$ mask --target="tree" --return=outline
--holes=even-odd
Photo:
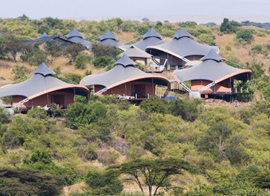
[[[113,64],[114,61],[108,56],[102,56],[95,58],[93,62],[93,65],[97,67],[105,67],[109,65]]]
[[[225,142],[229,137],[232,132],[232,128],[230,126],[228,122],[223,121],[219,122],[215,122],[213,125],[212,123],[210,128],[201,139],[201,143],[202,149],[208,150],[214,154],[215,154],[216,150],[218,151],[219,157],[220,161],[225,160],[227,160],[226,151],[227,147],[225,143]]]
[[[70,57],[70,63],[75,63],[75,60],[77,56],[78,56],[80,52],[84,50],[84,47],[80,44],[74,43],[76,44],[73,44],[69,46],[66,47],[64,51],[64,55],[68,57],[69,59]]]
[[[251,44],[251,43],[254,39],[253,34],[252,36],[252,31],[249,29],[242,29],[238,32],[237,32],[236,36],[236,40],[240,43],[244,44],[246,43]]]
[[[4,58],[5,57],[7,52],[5,50],[6,38],[4,36],[0,36],[0,58]]]
[[[16,65],[16,66],[12,68],[12,74],[14,74],[13,80],[15,81],[24,77],[30,73],[30,70],[24,66],[20,66]]]
[[[6,196],[11,195],[29,195],[52,196],[56,196],[61,194],[63,185],[61,178],[46,174],[42,174],[38,171],[23,168],[19,169],[9,168],[0,168],[0,195]]]
[[[43,63],[47,63],[47,60],[48,62],[47,56],[45,52],[41,50],[37,50],[30,58],[29,60],[29,64],[32,66],[38,66],[42,63],[45,62]]]
[[[180,159],[168,158],[163,159],[148,160],[144,159],[137,159],[127,163],[123,163],[119,165],[116,165],[108,167],[107,170],[116,172],[120,175],[125,174],[133,177],[129,179],[137,183],[140,189],[144,195],[143,186],[143,182],[148,186],[149,196],[152,196],[153,186],[156,186],[153,196],[157,195],[157,192],[160,187],[166,186],[166,181],[170,176],[178,174],[183,174],[183,169],[192,173],[196,173],[196,169],[189,163]],[[144,178],[143,181],[138,177],[142,174]]]
[[[141,108],[147,112],[155,112],[159,113],[164,114],[167,112],[167,107],[166,102],[168,102],[164,99],[160,99],[156,97],[151,97],[151,99],[144,100],[140,105]]]
[[[79,54],[76,58],[75,63],[75,67],[78,69],[84,69],[87,63],[89,63],[91,60],[92,59],[91,56],[90,56],[86,54]]]
[[[10,52],[13,58],[13,61],[16,62],[16,56],[18,52],[20,52],[24,45],[23,44],[19,39],[12,35],[7,37],[7,40],[5,44],[5,51]]]
[[[62,55],[62,49],[59,43],[52,43],[51,41],[47,41],[49,42],[46,42],[46,44],[44,48],[48,56],[49,54],[51,57],[51,62],[53,62],[54,61],[56,57],[58,57]]]
[[[36,49],[32,44],[28,44],[26,45],[22,48],[21,55],[20,57],[22,61],[29,62],[30,59],[33,55],[36,50]]]
[[[221,32],[228,33],[236,33],[241,26],[241,24],[235,21],[229,21],[229,19],[228,18],[224,18],[222,24],[221,22],[220,30]]]
[[[108,56],[114,59],[116,59],[117,55],[119,55],[122,51],[118,48],[114,46],[105,45],[98,43],[94,44],[93,43],[91,47],[91,51],[92,51],[95,58],[103,56]]]

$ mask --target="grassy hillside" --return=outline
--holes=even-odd
[[[112,97],[100,97],[92,95],[88,104],[82,105],[83,101],[79,96],[74,104],[65,111],[55,110],[53,116],[48,116],[43,109],[34,109],[25,114],[17,113],[11,116],[0,110],[0,191],[2,195],[16,194],[11,190],[31,191],[38,190],[39,183],[29,185],[27,190],[24,183],[19,180],[21,174],[23,179],[33,170],[38,172],[32,172],[35,178],[46,179],[50,178],[56,195],[141,195],[139,186],[133,181],[127,181],[129,174],[110,173],[110,166],[136,162],[135,160],[165,160],[169,158],[185,161],[192,165],[196,172],[185,171],[181,170],[181,174],[170,176],[161,186],[158,195],[270,195],[268,190],[270,186],[269,175],[270,140],[269,136],[270,124],[270,108],[269,47],[270,34],[263,30],[250,30],[254,39],[249,43],[237,39],[237,33],[243,29],[239,26],[236,31],[229,34],[220,31],[219,26],[209,27],[199,26],[193,23],[163,24],[136,23],[119,19],[98,22],[77,22],[68,20],[46,19],[39,21],[20,18],[16,19],[0,19],[0,31],[6,36],[12,32],[17,37],[21,39],[35,39],[44,31],[55,37],[58,33],[66,34],[75,27],[86,36],[87,40],[94,42],[107,29],[111,30],[119,39],[120,44],[137,38],[153,27],[161,34],[165,36],[164,40],[169,41],[171,35],[181,27],[185,27],[187,31],[202,41],[219,47],[221,56],[253,71],[253,77],[247,86],[254,97],[253,101],[240,107],[236,104],[229,104],[216,102],[206,103],[200,100],[186,100],[184,96],[175,94],[179,99],[168,101],[154,98],[142,102],[140,106]],[[75,73],[83,77],[86,71],[91,70],[93,74],[105,72],[105,68],[92,64],[96,58],[92,52],[81,51],[92,58],[83,69],[77,69],[63,53],[52,62],[48,64],[51,69],[60,71],[60,75],[65,76],[70,73]],[[10,52],[0,58],[0,86],[13,82],[16,75],[11,71],[18,67],[26,67],[29,72],[37,68],[19,58],[21,54],[17,54],[17,62],[13,62]],[[138,178],[143,182],[142,189],[148,194],[147,182],[143,180],[143,173],[139,173]],[[167,72],[163,76],[171,79],[171,73]],[[9,174],[8,170],[13,170],[13,176]],[[46,59],[52,59],[47,53]],[[116,60],[110,56],[110,60]],[[20,171],[17,175],[15,171]]]

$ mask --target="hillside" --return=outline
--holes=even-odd
[[[123,43],[130,41],[138,41],[138,37],[153,27],[164,36],[163,40],[169,41],[177,29],[183,27],[194,36],[205,43],[218,46],[222,57],[253,71],[253,78],[246,85],[253,97],[253,101],[242,105],[237,102],[230,104],[221,101],[187,100],[186,95],[170,92],[178,98],[170,101],[153,97],[144,101],[139,105],[109,96],[96,96],[92,94],[88,103],[84,105],[81,97],[76,97],[76,102],[64,111],[57,108],[48,116],[46,111],[40,108],[31,109],[25,115],[18,112],[10,116],[0,107],[0,195],[15,195],[19,193],[31,195],[110,195],[135,196],[148,194],[151,175],[144,179],[145,175],[153,171],[157,174],[152,184],[153,191],[158,185],[158,195],[212,196],[221,195],[269,195],[270,182],[269,177],[270,140],[269,136],[270,124],[270,83],[269,70],[270,33],[259,29],[248,30],[243,33],[251,34],[252,38],[245,40],[239,35],[243,28],[237,27],[234,32],[221,32],[219,26],[207,27],[191,23],[164,24],[160,23],[138,23],[116,19],[101,22],[85,21],[79,22],[47,18],[40,21],[24,18],[0,19],[0,32],[6,35],[0,39],[0,86],[12,83],[19,77],[27,75],[38,67],[20,57],[25,53],[16,54],[17,63],[13,61],[11,53],[5,51],[2,46],[7,42],[11,33],[21,40],[38,38],[42,30],[51,36],[64,35],[75,27],[87,37],[85,39],[93,43],[108,28]],[[92,52],[83,50],[78,52],[88,60],[84,68],[76,68],[76,62],[71,62],[65,50],[51,62],[52,56],[42,45],[33,49],[45,55],[49,67],[64,76],[77,81],[90,71],[94,74],[105,72],[107,67],[93,64],[98,57]],[[115,56],[108,54],[108,65],[115,62]],[[162,177],[168,170],[173,173],[161,183]],[[138,169],[138,178],[132,178],[135,172],[134,168],[142,168],[146,165],[146,169]],[[161,74],[171,80],[171,72],[165,72]],[[39,187],[45,187],[42,194]]]

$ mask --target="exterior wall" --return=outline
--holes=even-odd
[[[103,93],[103,95],[121,95],[134,96],[134,85],[145,85],[145,87],[140,86],[145,89],[145,94],[144,92],[140,95],[144,96],[148,96],[149,93],[149,96],[154,96],[155,94],[155,89],[156,85],[154,82],[153,85],[149,82],[132,81],[134,82],[129,82],[125,84],[122,84],[111,89],[110,89]],[[104,86],[98,85],[96,85],[95,88],[95,92],[96,92],[104,88]]]
[[[229,86],[229,81],[226,80],[220,83],[216,84],[213,86],[205,90],[205,91],[209,91],[214,92],[212,91],[219,92],[231,92],[230,85]],[[191,90],[194,91],[198,91],[205,86],[211,83],[211,81],[203,80],[192,80],[191,83]],[[223,84],[227,86],[220,85]]]
[[[74,102],[74,94],[65,92],[57,91],[56,92],[52,92],[47,94],[42,95],[31,100],[20,106],[22,108],[30,108],[39,106],[44,107],[46,104],[47,106],[51,104],[53,100],[52,100],[54,95],[63,95],[64,100],[60,100],[60,104],[61,105],[64,107],[66,107]],[[13,96],[13,105],[17,104],[17,103],[26,98],[27,97],[21,96]],[[57,100],[57,99],[55,100],[56,102]],[[59,104],[59,103],[55,102],[58,104]],[[59,96],[58,98],[59,101]]]

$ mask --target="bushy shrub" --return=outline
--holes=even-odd
[[[41,119],[47,119],[47,112],[42,108],[34,108],[27,111],[27,116],[29,117]]]
[[[165,99],[160,99],[156,97],[152,97],[149,99],[145,100],[141,102],[140,107],[147,112],[155,112],[163,114],[167,113],[167,104]]]
[[[105,67],[109,65],[113,64],[114,61],[108,56],[107,55],[105,56],[101,56],[94,59],[93,64],[94,66],[99,67]]]
[[[237,32],[236,37],[236,41],[239,43],[244,44],[242,45],[247,44],[251,44],[251,43],[254,39],[253,35],[251,30],[247,29],[241,29],[241,30]]]
[[[85,69],[86,64],[91,62],[92,57],[86,54],[80,54],[76,57],[75,62],[75,67],[78,69]]]

